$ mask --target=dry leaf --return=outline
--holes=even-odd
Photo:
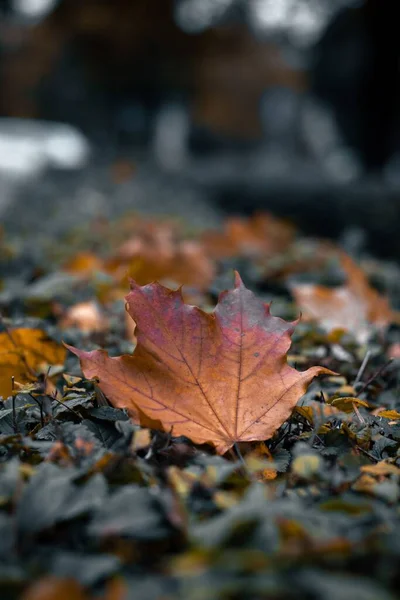
[[[146,227],[122,245],[114,257],[105,263],[105,269],[118,281],[123,281],[131,277],[141,284],[149,283],[155,280],[167,280],[182,284],[194,285],[201,289],[206,289],[214,278],[215,268],[213,261],[208,257],[203,247],[199,242],[187,240],[180,240],[171,224],[148,223]]]
[[[381,461],[373,465],[365,465],[360,467],[361,472],[370,474],[371,475],[379,477],[385,476],[392,475],[400,476],[400,469],[395,465],[389,463],[385,461]]]
[[[298,414],[308,421],[313,427],[317,421],[320,424],[326,423],[329,419],[331,417],[339,414],[340,410],[328,404],[316,401],[312,401],[308,406],[296,406],[295,410],[297,414]]]
[[[148,429],[140,429],[134,432],[133,438],[131,444],[131,451],[137,452],[146,448],[151,445],[151,431]]]
[[[84,277],[89,276],[96,271],[102,270],[103,266],[102,260],[93,253],[85,252],[81,252],[64,265],[64,270],[75,275],[80,275]]]
[[[126,586],[122,580],[115,578],[107,582],[103,594],[94,596],[88,595],[82,585],[73,579],[60,577],[49,575],[38,580],[28,587],[22,595],[21,600],[96,600],[124,600],[127,596],[127,590]]]
[[[11,329],[6,332],[0,333],[0,396],[7,397],[12,394],[12,377],[20,383],[27,383],[36,381],[36,374],[39,370],[43,373],[43,368],[49,365],[59,365],[64,363],[66,351],[64,347],[49,339],[44,331],[39,329],[21,328],[16,329]]]
[[[389,358],[398,359],[400,358],[400,343],[396,342],[398,343],[395,343],[391,344],[387,350],[386,354]]]
[[[68,309],[59,324],[61,328],[75,327],[86,333],[105,331],[108,327],[108,323],[105,317],[102,313],[99,306],[95,301],[91,300],[92,301],[82,302],[74,305]]]
[[[269,439],[289,415],[315,375],[331,372],[321,367],[314,367],[304,372],[299,372],[287,364],[286,358],[295,325],[270,314],[269,307],[258,299],[245,287],[236,273],[235,289],[221,293],[217,307],[211,315],[196,307],[184,304],[180,290],[172,291],[157,283],[140,287],[132,281],[132,289],[127,298],[128,311],[137,324],[136,332],[138,343],[133,355],[111,358],[103,351],[85,352],[71,348],[79,357],[86,377],[99,379],[99,386],[114,406],[127,409],[134,420],[142,422],[143,416],[160,422],[165,430],[173,430],[174,436],[185,435],[197,443],[212,443],[221,454],[225,452],[236,442]]]
[[[350,413],[354,411],[356,406],[358,408],[360,407],[369,408],[369,404],[364,400],[358,398],[352,397],[340,397],[330,400],[329,403],[330,405],[338,410],[346,413]]]
[[[400,419],[400,414],[398,411],[394,410],[387,410],[383,408],[378,408],[371,413],[377,416],[382,417],[383,417],[392,421],[395,421]]]
[[[64,578],[59,578],[55,576],[47,576],[34,582],[23,594],[21,600],[88,600],[88,598],[83,587],[79,583],[72,579]]]
[[[398,315],[390,308],[387,298],[383,297],[370,286],[367,278],[361,268],[353,262],[351,258],[341,252],[340,257],[341,266],[347,277],[346,285],[334,288],[311,284],[305,284],[293,286],[292,290],[296,301],[299,306],[303,316],[308,319],[317,321],[328,332],[339,329],[351,332],[362,343],[368,339],[371,331],[371,324],[378,329],[382,329],[388,326],[392,321],[398,321]]]
[[[249,218],[232,217],[226,220],[223,232],[206,232],[203,237],[203,242],[208,253],[215,258],[228,258],[236,256],[246,256],[250,257],[269,256],[282,252],[288,248],[294,237],[294,229],[292,225],[267,213],[259,213]]]
[[[183,285],[192,285],[202,290],[207,289],[215,276],[215,265],[200,242],[182,239],[179,228],[174,221],[149,221],[136,217],[132,219],[127,218],[118,226],[117,234],[105,239],[111,249],[108,258],[103,259],[90,252],[81,252],[63,266],[65,271],[84,278],[89,278],[100,271],[110,276],[111,283],[124,285],[124,291],[130,277],[142,285],[157,280],[171,281]],[[113,297],[121,297],[125,292],[119,293],[114,284]],[[131,236],[121,244],[121,237],[126,238],[126,226]],[[109,284],[104,281],[102,286],[108,291]]]

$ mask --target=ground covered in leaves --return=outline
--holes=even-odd
[[[112,224],[94,221],[89,232],[77,230],[33,253],[5,235],[1,239],[0,420],[0,598],[31,600],[164,600],[263,599],[386,600],[398,598],[400,549],[399,488],[400,476],[399,317],[396,309],[400,307],[399,268],[361,253],[351,257],[331,242],[307,239],[291,225],[267,215],[228,219],[222,231],[193,231],[189,224],[128,215]],[[204,320],[213,311],[221,291],[233,288],[233,268],[239,271],[244,283],[262,302],[271,303],[271,314],[293,322],[300,315],[285,362],[299,371],[321,366],[334,373],[316,377],[283,422],[270,423],[269,439],[235,440],[227,453],[220,443],[194,444],[181,422],[174,436],[174,424],[156,423],[141,414],[132,420],[124,408],[126,389],[113,401],[112,381],[102,382],[103,373],[89,379],[83,376],[78,359],[63,343],[85,352],[103,348],[113,357],[139,352],[140,336],[124,307],[131,276],[139,287],[158,280],[171,290],[182,284],[184,302],[201,307]],[[246,411],[269,400],[277,385],[272,381],[246,395]],[[157,398],[176,404],[166,379],[157,374]],[[192,404],[195,413],[199,402],[186,393],[178,401]],[[151,373],[162,367],[153,346]]]

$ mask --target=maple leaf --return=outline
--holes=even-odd
[[[257,213],[249,218],[237,217],[231,217],[226,220],[223,233],[211,231],[204,234],[202,240],[204,245],[210,256],[217,258],[229,258],[237,256],[257,257],[275,255],[286,250],[293,240],[295,231],[292,225],[267,213]]]
[[[327,332],[337,329],[341,329],[352,332],[358,341],[362,343],[368,339],[371,331],[371,324],[378,329],[384,329],[392,322],[399,322],[399,314],[392,310],[387,299],[379,294],[376,290],[371,287],[366,276],[360,267],[348,256],[341,251],[339,257],[341,266],[347,277],[347,285],[331,288],[320,285],[306,284],[292,286],[293,295],[305,319],[318,321]]]
[[[132,225],[134,233],[107,258],[101,259],[92,253],[84,252],[80,253],[64,265],[64,269],[68,272],[83,278],[89,278],[99,271],[107,273],[115,283],[127,283],[130,276],[139,283],[144,284],[157,280],[168,280],[184,285],[194,286],[200,289],[207,289],[215,275],[215,265],[200,242],[192,240],[181,239],[180,231],[174,222],[151,222],[135,219],[133,223],[128,220]],[[114,240],[109,240],[112,247]]]
[[[121,246],[115,256],[105,264],[106,271],[114,276],[116,280],[122,281],[130,276],[143,285],[155,280],[168,279],[180,284],[194,285],[201,289],[206,289],[214,278],[215,272],[214,263],[207,255],[202,245],[196,241],[179,239],[178,233],[170,224],[158,223],[147,223],[147,227],[138,232]]]
[[[127,409],[133,419],[143,424],[143,415],[152,420],[160,422],[165,431],[173,430],[174,436],[185,435],[197,443],[212,443],[221,455],[238,441],[264,440],[271,437],[287,418],[313,378],[318,374],[331,372],[322,367],[313,367],[304,372],[299,372],[287,364],[286,357],[295,325],[270,314],[269,307],[243,286],[240,276],[236,273],[234,289],[221,294],[214,312],[210,314],[183,302],[180,290],[174,291],[155,283],[140,287],[134,281],[127,299],[127,310],[136,323],[137,346],[133,355],[110,358],[104,350],[86,352],[70,348],[80,358],[82,370],[87,378],[97,378],[101,389],[114,406]]]
[[[42,372],[46,373],[48,365],[54,365],[63,364],[66,352],[64,347],[52,340],[48,338],[45,332],[39,329],[29,328],[16,328],[0,333],[0,396],[6,397],[12,394],[12,376],[18,383],[26,383],[36,381],[36,371],[42,367]]]

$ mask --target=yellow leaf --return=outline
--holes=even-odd
[[[368,408],[369,406],[367,402],[363,400],[357,398],[351,397],[345,397],[333,399],[330,403],[330,405],[346,413],[350,413],[354,411],[354,406],[360,407],[360,406]]]
[[[392,420],[396,420],[400,419],[400,413],[395,410],[384,410],[378,414],[379,417],[383,417]]]
[[[321,458],[319,456],[311,454],[305,454],[297,457],[293,460],[292,465],[292,472],[298,476],[304,479],[309,479],[314,477],[318,473],[321,468],[322,464]]]
[[[26,328],[20,328],[16,329],[11,329],[6,332],[0,333],[0,396],[7,397],[12,394],[12,377],[22,384],[35,382],[38,371],[43,372],[44,366],[49,365],[63,364],[65,359],[66,352],[65,348],[47,337],[46,333],[40,329]]]
[[[384,461],[381,461],[376,464],[372,465],[366,465],[361,467],[361,471],[368,474],[378,476],[387,476],[393,474],[399,476],[400,474],[400,469],[396,466],[392,464],[388,463]]]
[[[131,449],[136,452],[145,448],[149,446],[151,442],[151,431],[148,429],[140,429],[134,433],[134,435],[131,446]]]

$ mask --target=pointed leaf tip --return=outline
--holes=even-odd
[[[133,278],[129,278],[128,283],[129,281],[130,290],[133,290],[138,288],[139,287],[135,280]]]
[[[241,277],[238,271],[236,270],[234,270],[234,286],[235,288],[244,287],[244,285]]]

